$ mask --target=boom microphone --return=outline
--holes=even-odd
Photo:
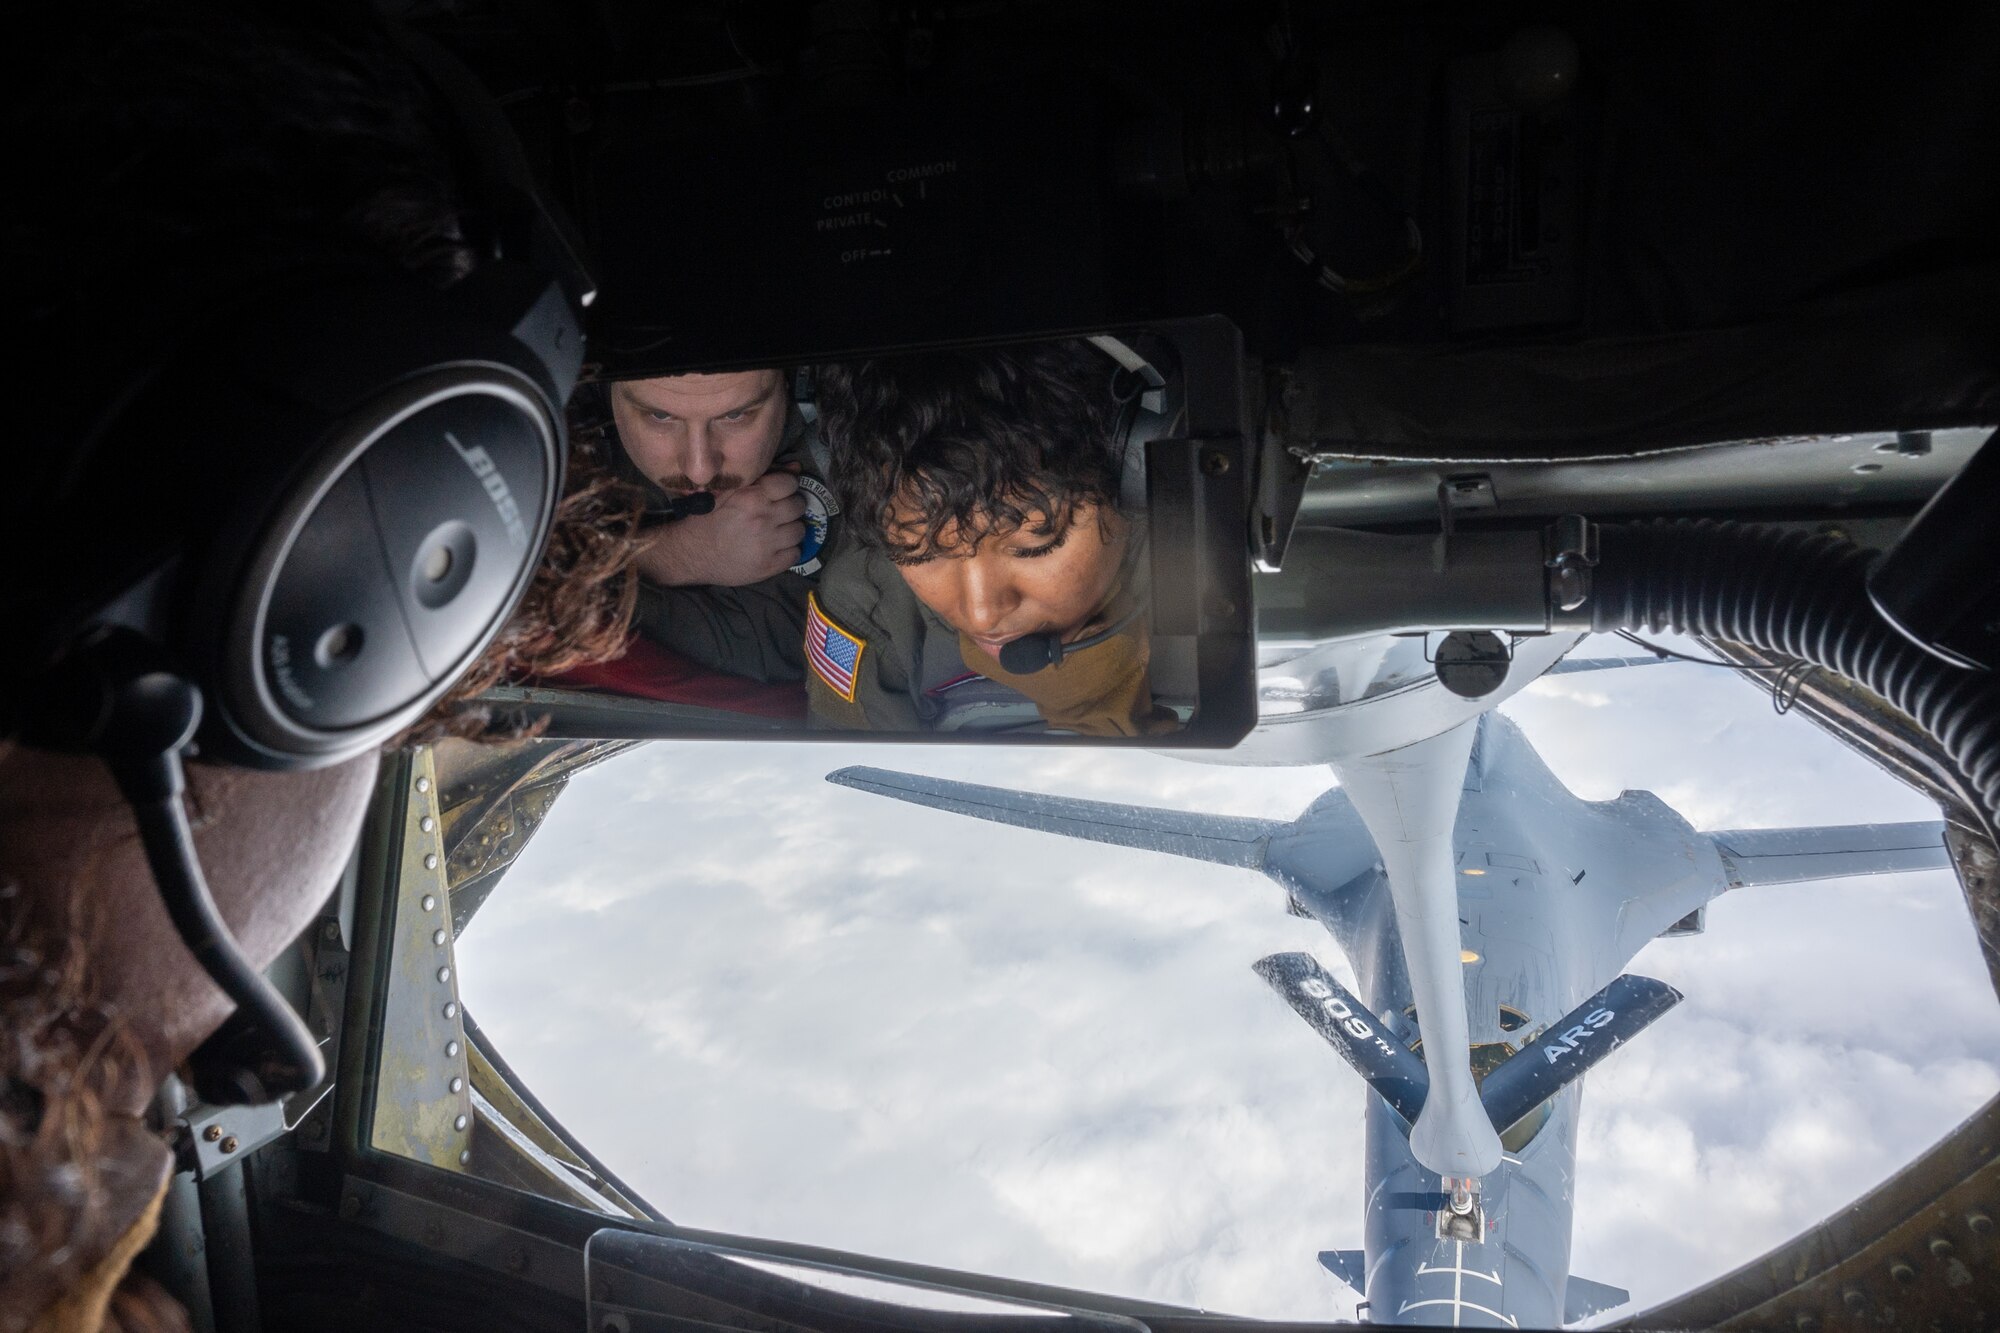
[[[1064,643],[1057,633],[1047,632],[1024,635],[1003,645],[997,656],[1003,669],[1014,675],[1029,675],[1061,662],[1067,655],[1106,641],[1121,632],[1142,614],[1143,606],[1134,609],[1105,629],[1071,643]]]

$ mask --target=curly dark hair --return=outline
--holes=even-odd
[[[26,1329],[58,1297],[75,1289],[85,1272],[100,1260],[128,1219],[113,1206],[123,1174],[133,1172],[146,1155],[133,1153],[144,1133],[136,1121],[122,1121],[107,1110],[127,1085],[146,1086],[159,1079],[127,1024],[102,1001],[86,944],[104,924],[84,893],[52,902],[26,892],[18,881],[0,870],[0,1330]],[[138,1275],[127,1275],[119,1327],[146,1327],[134,1312],[154,1308],[167,1329],[179,1308]]]
[[[24,534],[37,556],[35,510],[70,463],[70,449],[122,381],[187,340],[200,319],[270,280],[333,257],[374,256],[440,289],[474,267],[440,114],[367,0],[104,0],[43,12],[9,68],[11,96],[0,117],[13,188],[0,195],[0,225],[11,260],[0,274],[0,301],[26,348],[15,370],[36,391],[22,396],[20,471],[0,499],[0,539]],[[128,1180],[115,1150],[149,1134],[136,1120],[108,1112],[118,1094],[159,1082],[126,1020],[103,1005],[89,945],[97,923],[48,911],[0,866],[0,1331],[28,1327],[79,1281],[128,1219],[110,1205]],[[637,503],[584,446],[574,461],[547,556],[519,613],[476,669],[475,681],[545,673],[621,650],[632,614]],[[185,1316],[144,1276],[128,1272],[110,1299],[109,1328],[187,1328]]]
[[[958,543],[976,543],[988,534],[1024,528],[1039,536],[1064,531],[1078,507],[1097,506],[1107,515],[1119,506],[1122,456],[1113,432],[1112,366],[1108,358],[1080,338],[1025,346],[941,351],[828,365],[818,370],[816,396],[823,437],[833,452],[835,484],[856,539],[899,560],[933,552],[947,528]],[[897,509],[923,515],[921,529],[893,521]]]

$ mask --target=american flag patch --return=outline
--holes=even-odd
[[[815,675],[848,703],[855,699],[858,664],[866,646],[865,641],[849,634],[826,617],[818,606],[816,595],[809,593],[805,640],[806,655]]]

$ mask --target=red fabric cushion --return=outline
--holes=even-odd
[[[807,709],[803,684],[766,684],[709,670],[644,638],[634,636],[621,658],[573,670],[540,683],[557,688],[605,690],[632,697],[701,706],[777,719],[804,721]]]

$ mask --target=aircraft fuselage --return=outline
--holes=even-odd
[[[1467,1015],[1474,1070],[1481,1077],[1615,977],[1638,949],[1728,887],[1721,861],[1707,841],[1652,794],[1628,792],[1609,802],[1583,802],[1561,785],[1510,721],[1488,714],[1467,775],[1454,833]],[[1479,1327],[1555,1327],[1565,1321],[1581,1083],[1575,1081],[1503,1135],[1502,1164],[1482,1180],[1485,1239],[1473,1242],[1438,1238],[1436,1220],[1443,1180],[1411,1155],[1408,1124],[1378,1096],[1369,1095],[1366,1117],[1365,1291],[1373,1318],[1405,1323]],[[1301,820],[1296,833],[1273,838],[1266,868],[1285,883],[1299,909],[1323,923],[1355,968],[1359,996],[1406,1046],[1422,1041],[1422,1014],[1415,1013],[1387,877],[1378,864],[1356,865],[1353,839],[1372,847],[1358,819],[1330,807],[1327,820]],[[1521,1058],[1559,1060],[1597,1039],[1589,1023],[1572,1023]],[[1347,845],[1346,855],[1329,855],[1334,840]]]

